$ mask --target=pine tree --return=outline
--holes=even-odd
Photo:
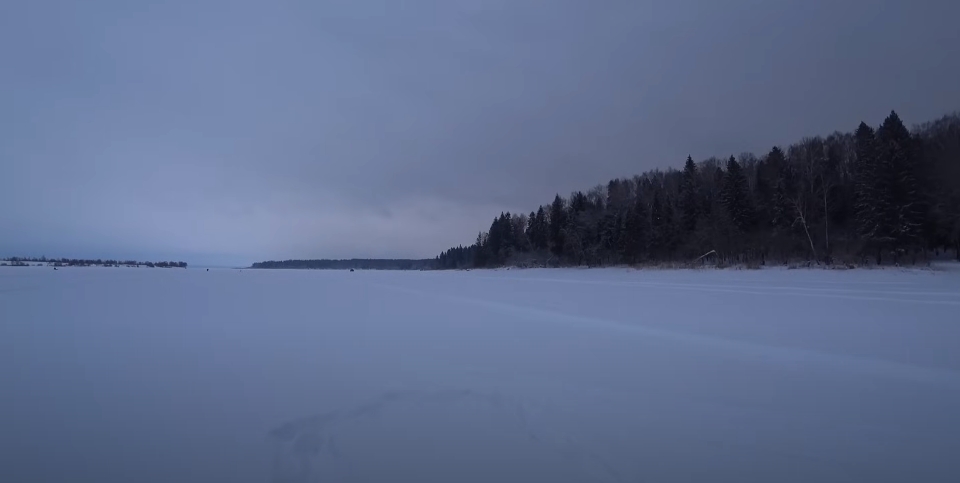
[[[873,129],[865,123],[861,122],[855,133],[857,159],[855,165],[855,209],[858,228],[858,233],[866,243],[874,247],[879,253],[885,244],[889,242],[889,230],[885,225],[886,214],[888,210],[886,205],[887,201],[880,162],[877,150],[877,144],[876,135]]]
[[[737,229],[744,233],[750,232],[755,224],[755,211],[752,205],[748,182],[739,163],[732,155],[728,160],[721,191],[721,202]]]
[[[581,191],[577,191],[571,195],[570,200],[570,211],[571,215],[575,215],[580,212],[587,210],[588,203],[586,195]]]
[[[776,187],[779,180],[779,175],[785,160],[784,152],[778,147],[774,147],[762,161],[757,166],[754,186],[758,223],[763,227],[773,226],[775,215],[774,205],[776,197]]]
[[[916,155],[910,134],[896,113],[892,111],[877,132],[879,147],[880,166],[883,172],[882,180],[885,185],[883,205],[884,209],[885,226],[889,227],[891,240],[896,251],[900,253],[917,248],[923,216],[916,174]]]
[[[512,232],[515,250],[519,252],[527,252],[532,248],[525,228],[528,226],[528,216],[526,215],[519,214],[512,217],[511,221],[513,228]]]
[[[537,233],[537,225],[536,212],[531,211],[527,218],[526,231],[526,237],[530,247],[530,249],[535,251],[538,249],[536,241]]]
[[[536,213],[537,212],[533,211],[528,215],[527,221],[526,232],[526,236],[531,250],[534,251],[538,250],[537,241],[538,233],[538,229]]]
[[[794,205],[794,201],[798,195],[798,186],[797,177],[792,166],[783,163],[780,167],[774,192],[773,211],[773,225],[782,231],[791,231],[795,223],[796,216],[796,208]]]
[[[474,266],[477,267],[483,267],[487,266],[488,261],[487,238],[484,233],[480,232],[477,237],[474,247],[475,247]]]
[[[499,217],[494,218],[487,234],[487,246],[491,262],[496,265],[500,263],[500,254],[504,244],[504,233],[502,229],[502,221],[504,216],[503,212]]]
[[[567,222],[563,229],[563,239],[564,245],[563,254],[577,266],[581,265],[585,258],[589,241],[587,235],[588,229],[579,213],[569,217]]]
[[[599,231],[600,229],[600,247],[609,258],[620,252],[620,239],[622,228],[622,221],[621,216],[609,209],[604,215],[600,223]]]
[[[675,216],[675,212],[671,196],[665,195],[662,205],[662,209],[660,221],[660,225],[653,227],[654,235],[658,237],[662,252],[668,259],[672,259],[676,249],[677,243],[677,236],[679,232],[679,227]]]
[[[549,230],[546,212],[542,205],[538,209],[536,216],[536,225],[537,229],[536,232],[535,245],[538,250],[544,250],[548,248],[549,242]]]
[[[607,209],[619,214],[623,214],[630,209],[630,181],[618,179],[612,179],[607,186]]]
[[[698,181],[696,164],[693,162],[692,157],[688,156],[682,174],[680,189],[680,207],[682,219],[682,227],[684,231],[688,233],[693,231],[696,227],[700,204],[697,182]]]
[[[650,251],[654,257],[662,257],[666,249],[666,241],[663,231],[663,227],[666,223],[664,206],[659,189],[654,192],[654,195],[650,210],[650,229],[651,233],[650,240]]]
[[[628,263],[636,263],[642,260],[646,255],[649,249],[650,229],[650,218],[642,198],[638,197],[633,205],[624,218],[623,225],[619,239],[619,248],[622,259]]]
[[[499,221],[502,239],[502,246],[500,254],[500,259],[505,260],[518,248],[516,236],[514,236],[513,221],[512,223],[513,217],[510,212],[502,214]]]
[[[564,240],[564,230],[566,223],[566,213],[564,200],[557,194],[550,208],[549,235],[550,248],[553,254],[559,257],[563,256]]]

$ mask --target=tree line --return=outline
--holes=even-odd
[[[128,260],[120,261],[116,260],[56,258],[48,258],[44,256],[42,257],[12,257],[5,259],[18,265],[29,263],[45,263],[54,266],[93,266],[116,267],[124,266],[129,267],[138,267],[143,266],[153,268],[187,268],[187,263],[182,261],[166,261],[156,262]]]
[[[866,264],[915,263],[950,253],[960,261],[960,116],[953,114],[908,130],[894,111],[876,128],[861,122],[854,132],[806,138],[785,148],[775,147],[762,156],[746,153],[724,159],[714,157],[696,162],[689,156],[682,169],[654,170],[629,178],[614,179],[587,191],[578,191],[565,198],[557,194],[552,202],[526,214],[501,213],[471,245],[451,248],[435,258],[435,267],[443,269],[512,265],[541,266],[593,266],[672,262],[685,264],[716,263],[768,264],[797,262]]]
[[[419,260],[409,259],[345,259],[341,260],[333,259],[310,259],[308,260],[267,261],[254,263],[250,268],[261,269],[325,269],[342,270],[351,269],[374,270],[414,270],[435,268],[434,259]]]

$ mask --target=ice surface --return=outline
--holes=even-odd
[[[429,482],[960,481],[960,272],[772,270],[710,271],[550,270],[439,272],[148,270],[113,268],[5,268],[0,269],[0,482]]]

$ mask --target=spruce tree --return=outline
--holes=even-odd
[[[758,165],[756,171],[754,188],[757,211],[757,221],[763,227],[769,227],[774,225],[776,190],[780,172],[785,161],[785,157],[780,147],[774,147]]]
[[[559,257],[563,256],[564,240],[564,230],[566,223],[566,213],[564,200],[557,194],[550,208],[549,235],[550,248],[553,254]]]
[[[773,208],[773,225],[782,231],[791,231],[797,217],[796,209],[794,202],[798,194],[798,185],[797,176],[793,167],[787,164],[781,164],[780,167],[774,191]]]
[[[680,195],[680,207],[682,219],[682,227],[684,231],[688,233],[693,231],[696,227],[697,218],[699,214],[699,208],[701,203],[699,199],[699,192],[697,184],[697,168],[691,157],[688,156],[681,176]]]
[[[494,218],[487,234],[487,243],[486,243],[490,260],[493,265],[497,265],[501,262],[500,258],[501,250],[504,244],[505,233],[502,228],[504,215],[502,212],[499,217]]]
[[[663,229],[665,222],[665,213],[660,191],[658,188],[654,193],[654,195],[650,210],[650,229],[651,233],[650,240],[650,250],[652,255],[658,258],[662,256],[666,248],[665,243],[666,242]]]
[[[612,179],[607,186],[607,208],[621,215],[630,208],[630,185],[629,181],[618,179]]]
[[[474,264],[475,267],[483,267],[487,266],[488,260],[487,246],[486,245],[487,238],[483,232],[478,234],[474,247],[475,247]]]
[[[548,248],[548,243],[549,231],[546,212],[542,205],[538,209],[536,216],[536,234],[535,245],[538,250],[544,250]]]
[[[575,216],[576,214],[586,210],[588,203],[586,195],[581,191],[577,191],[571,195],[570,202],[570,213]]]
[[[660,239],[660,244],[664,254],[668,259],[672,259],[676,249],[677,243],[677,236],[680,228],[676,219],[673,201],[669,195],[665,195],[662,205],[661,225],[653,228],[655,233]]]
[[[739,163],[732,155],[728,160],[721,191],[721,202],[737,229],[744,233],[750,232],[755,222],[755,212],[751,202],[748,182]]]
[[[628,263],[636,263],[644,259],[649,249],[650,229],[650,218],[642,198],[638,197],[633,205],[624,218],[623,225],[619,239],[619,245],[621,258]]]
[[[514,235],[513,222],[512,223],[513,217],[509,211],[504,214],[502,214],[499,221],[502,234],[502,238],[501,259],[506,259],[518,247],[517,242],[518,241]]]
[[[536,235],[536,212],[531,211],[527,218],[526,233],[527,238],[530,242],[531,246],[535,251],[536,245],[535,239]]]
[[[879,146],[880,167],[883,173],[882,180],[885,185],[883,204],[885,221],[884,225],[889,228],[891,241],[895,250],[900,253],[917,248],[923,216],[917,180],[915,152],[910,134],[896,113],[892,111],[877,131]]]
[[[620,243],[620,239],[622,228],[621,216],[609,209],[603,216],[600,222],[599,232],[600,242],[600,246],[603,251],[608,257],[619,253]]]
[[[887,201],[880,162],[877,150],[877,142],[876,135],[873,129],[865,123],[861,122],[855,133],[856,150],[855,177],[855,209],[858,233],[864,242],[879,252],[889,240],[889,231],[885,224],[887,209]]]

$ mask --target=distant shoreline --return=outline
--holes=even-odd
[[[142,267],[151,268],[187,268],[188,264],[182,261],[163,261],[157,262],[129,260],[79,259],[36,257],[9,257],[0,259],[0,266],[20,267],[37,266],[60,267],[88,267],[92,266],[105,267],[119,267],[138,268]]]
[[[249,268],[254,269],[304,269],[327,270],[345,270],[349,269],[366,270],[426,270],[435,268],[435,259],[430,259],[306,259],[302,260],[265,261],[252,264]]]

